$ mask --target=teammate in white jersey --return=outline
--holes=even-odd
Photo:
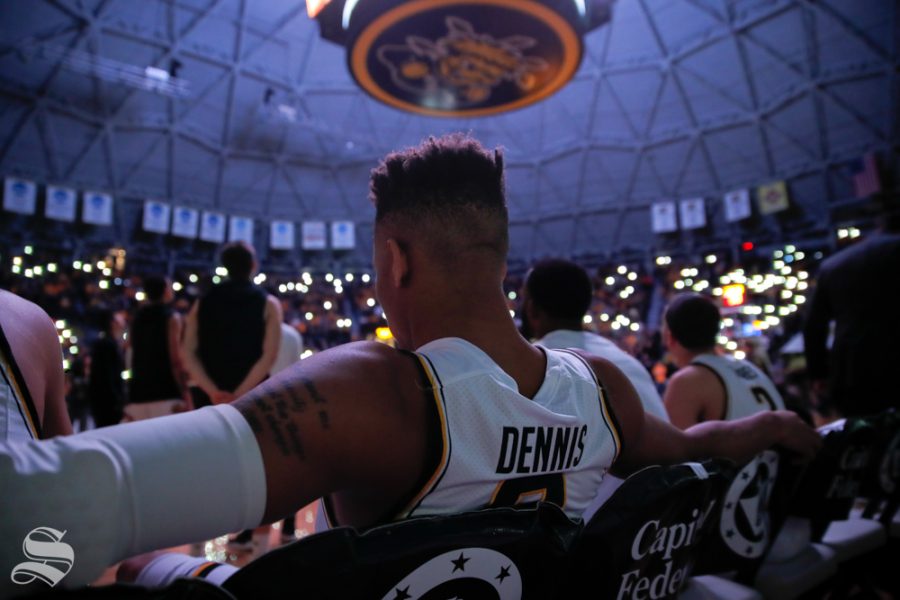
[[[759,368],[749,361],[721,355],[716,352],[716,340],[720,327],[720,312],[712,300],[699,294],[685,293],[677,296],[670,302],[665,311],[663,337],[678,370],[667,384],[664,401],[673,424],[683,429],[701,422],[717,420],[733,420],[767,411],[784,410],[785,404],[775,385]]]
[[[73,432],[65,400],[65,389],[61,350],[54,324],[46,312],[35,304],[10,292],[0,289],[0,440],[44,439]]]
[[[607,359],[621,369],[635,388],[646,412],[668,421],[668,416],[655,385],[647,369],[635,358],[601,335],[583,329],[583,319],[590,307],[593,295],[593,288],[590,277],[582,267],[572,262],[560,259],[547,259],[536,264],[529,271],[524,285],[521,315],[524,335],[535,338],[535,343],[547,348],[575,348],[583,350],[592,355]]]
[[[789,412],[772,412],[733,422],[706,423],[683,432],[645,413],[631,383],[611,362],[595,357],[581,358],[533,346],[520,335],[506,305],[502,284],[506,269],[508,226],[501,152],[487,152],[475,139],[452,134],[390,156],[373,172],[370,187],[375,208],[374,261],[377,294],[401,351],[372,341],[348,344],[315,355],[284,370],[232,403],[42,442],[0,443],[0,478],[13,493],[0,496],[0,572],[10,573],[22,559],[22,540],[41,527],[63,533],[76,559],[57,587],[71,587],[92,581],[106,566],[127,556],[268,523],[325,496],[336,523],[365,528],[409,515],[475,510],[500,501],[509,482],[535,475],[563,476],[576,494],[566,496],[562,507],[569,515],[580,516],[593,486],[609,468],[622,476],[643,465],[725,456],[741,462],[776,443],[810,457],[822,444],[817,433]],[[0,576],[0,596],[26,591]],[[478,436],[478,455],[464,447]]]

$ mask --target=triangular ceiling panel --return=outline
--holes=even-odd
[[[702,196],[706,192],[718,189],[719,185],[715,175],[711,170],[702,141],[698,141],[692,146],[692,150],[686,155],[686,162],[683,168],[683,172],[678,175],[674,189],[680,197],[693,196]]]
[[[862,131],[858,132],[868,137],[873,136],[887,138],[890,134],[890,125],[897,118],[898,107],[894,105],[891,96],[883,93],[884,89],[890,85],[890,79],[886,74],[864,78],[855,78],[849,81],[831,84],[825,88],[826,94],[823,103],[830,114],[844,113],[844,118],[850,118]],[[841,134],[846,139],[853,139],[852,132],[845,131]],[[839,133],[832,130],[830,121],[828,125],[829,135],[834,137]]]
[[[635,156],[633,152],[604,149],[593,149],[586,154],[583,176],[583,206],[588,207],[607,204],[611,201],[624,197],[627,189],[629,175],[634,167]]]
[[[662,144],[652,147],[644,152],[646,167],[653,166],[653,174],[658,177],[665,193],[670,194],[675,193],[677,184],[684,177],[686,161],[695,151],[696,142],[682,138],[669,143]]]
[[[0,168],[8,171],[24,173],[34,177],[47,177],[50,173],[49,165],[47,164],[46,155],[35,116],[31,115],[25,121],[12,141],[0,164]]]
[[[663,53],[656,43],[652,25],[648,20],[640,2],[633,1],[629,2],[620,2],[616,4],[614,18],[609,25],[609,33],[607,63],[621,64],[631,62],[640,62],[662,58]]]
[[[652,140],[670,138],[674,135],[683,134],[691,128],[692,116],[690,112],[690,108],[685,101],[673,75],[669,75],[663,79],[662,87],[647,125],[648,138]]]
[[[637,174],[632,178],[633,184],[630,193],[632,198],[648,199],[651,198],[664,198],[670,196],[672,192],[667,186],[666,182],[662,180],[656,162],[651,154],[645,152],[640,157],[637,166]],[[631,177],[631,172],[626,175]]]
[[[618,140],[630,142],[633,138],[639,135],[637,130],[633,125],[625,107],[615,93],[608,81],[604,78],[597,81],[597,100],[593,107],[594,112],[591,131],[585,132],[590,136],[609,141]]]
[[[97,143],[101,130],[96,126],[63,113],[47,110],[44,114],[54,152],[60,176],[68,175],[74,172],[74,167],[83,160],[84,154],[93,143]]]
[[[239,214],[250,216],[259,216],[266,202],[269,190],[276,175],[276,167],[265,161],[242,159],[230,159],[227,163],[226,167],[229,173],[228,185],[223,185],[220,195],[220,203],[219,208]]]
[[[741,60],[738,49],[732,38],[725,38],[683,58],[678,62],[677,69],[680,83],[688,100],[694,108],[694,112],[699,123],[714,123],[725,117],[740,115],[753,110],[751,91],[741,69],[733,69],[732,65],[739,65]]]
[[[705,134],[704,139],[709,155],[718,175],[721,185],[727,188],[746,185],[766,172],[766,151],[759,128],[755,125],[745,125],[712,132]]]
[[[652,7],[651,17],[666,48],[670,51],[677,50],[690,41],[703,36],[712,30],[720,29],[724,17],[713,10],[698,3],[684,2],[673,2],[657,5],[649,2],[647,6]],[[670,23],[679,23],[679,27],[666,27]]]
[[[211,205],[214,199],[213,194],[218,177],[220,166],[220,157],[206,148],[187,140],[176,137],[174,150],[176,159],[174,163],[176,176],[174,193],[176,199],[184,199],[201,205],[205,207]]]
[[[767,117],[768,131],[783,139],[789,139],[791,144],[780,148],[787,149],[787,153],[782,153],[777,146],[773,150],[773,158],[777,168],[816,159],[821,157],[820,139],[818,133],[820,125],[816,119],[814,101],[810,94],[805,94],[792,102],[788,103],[777,111]]]
[[[890,23],[879,15],[883,2],[866,0],[850,2],[824,2],[810,5],[815,21],[815,42],[817,46],[818,60],[825,65],[839,65],[843,63],[876,62],[890,54],[891,50],[890,35]]]
[[[610,87],[610,92],[618,97],[618,107],[624,112],[631,127],[636,131],[638,136],[642,136],[647,129],[659,95],[664,84],[665,74],[654,68],[628,72],[618,72],[607,76],[607,82]]]
[[[126,169],[121,170],[120,186],[135,193],[155,197],[165,198],[169,197],[168,183],[172,174],[170,170],[172,166],[169,160],[170,152],[168,146],[170,142],[167,135],[161,134],[155,134],[151,136],[147,134],[135,134],[142,138],[140,143],[144,143],[149,137],[152,141],[146,152]],[[133,134],[118,134],[116,143],[127,147]]]
[[[290,180],[295,188],[302,191],[307,202],[303,218],[328,220],[348,216],[347,210],[342,197],[338,190],[337,184],[331,171],[315,167],[290,164],[282,167],[286,175]]]

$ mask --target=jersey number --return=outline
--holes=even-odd
[[[563,473],[543,474],[507,480],[500,483],[490,505],[492,507],[522,507],[533,506],[542,501],[550,502],[560,507],[564,507],[565,499],[565,482]]]
[[[769,394],[764,388],[760,387],[753,387],[751,390],[756,400],[759,404],[768,405],[769,408],[774,411],[777,410],[777,406]]]

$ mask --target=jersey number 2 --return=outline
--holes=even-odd
[[[757,402],[760,404],[768,405],[769,408],[774,411],[777,410],[777,406],[776,406],[774,401],[767,391],[761,387],[753,387],[751,390]]]

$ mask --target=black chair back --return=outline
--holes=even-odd
[[[573,569],[570,597],[617,598],[663,598],[676,597],[691,574],[701,541],[716,528],[722,507],[721,497],[736,473],[731,461],[713,460],[702,464],[692,463],[665,467],[659,466],[648,467],[630,475],[587,524],[573,554]],[[586,595],[575,590],[589,590]]]
[[[224,587],[237,598],[251,600],[269,598],[300,597],[307,599],[375,599],[446,598],[541,599],[554,597],[560,580],[568,566],[566,558],[582,527],[581,521],[571,521],[557,506],[544,503],[533,509],[497,508],[449,516],[416,518],[371,529],[363,533],[344,527],[316,534],[270,552],[242,568],[225,582]]]
[[[868,419],[845,419],[819,429],[824,434],[823,447],[804,471],[789,507],[790,515],[810,519],[813,541],[820,541],[830,522],[847,518],[855,500],[860,495],[865,477],[871,466],[874,456],[876,438],[874,425]]]
[[[892,409],[865,419],[874,426],[873,459],[863,477],[860,495],[868,501],[863,517],[877,518],[887,526],[893,518],[900,504],[900,411]]]
[[[747,584],[752,583],[758,570],[787,516],[789,503],[795,491],[801,469],[791,464],[789,458],[776,450],[766,450],[738,470],[736,475],[721,498],[722,509],[714,532],[705,538],[694,570],[695,574],[714,574],[727,573],[734,574],[734,579]]]

